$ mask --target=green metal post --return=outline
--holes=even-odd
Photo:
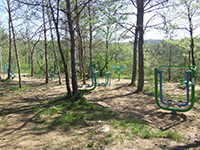
[[[118,72],[118,81],[120,81],[120,72]]]
[[[110,72],[106,72],[107,76],[107,83],[106,83],[108,86],[109,82],[109,78]]]

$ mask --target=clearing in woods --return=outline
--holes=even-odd
[[[66,109],[57,109],[62,107],[57,107],[60,101],[59,105],[66,104],[60,99],[65,95],[66,91],[65,85],[58,85],[58,79],[55,79],[48,84],[44,84],[46,79],[41,79],[29,77],[22,78],[24,88],[21,90],[17,89],[18,85],[18,78],[13,79],[10,83],[0,82],[0,150],[16,149],[25,150],[45,149],[52,150],[79,149],[124,150],[128,149],[132,150],[157,149],[200,149],[200,103],[196,102],[193,109],[185,113],[178,113],[174,116],[168,111],[162,110],[156,105],[153,91],[154,89],[154,83],[151,81],[145,81],[145,91],[138,94],[134,94],[135,88],[128,86],[131,80],[122,79],[119,82],[118,79],[112,79],[111,86],[98,86],[94,91],[83,93],[83,96],[90,102],[98,106],[104,109],[101,117],[97,116],[96,121],[94,116],[88,119],[89,113],[79,118],[85,121],[76,120],[73,127],[72,122],[65,123],[61,120],[69,114],[74,118],[78,116],[76,113],[68,112],[66,105]],[[178,83],[164,83],[163,86],[169,94],[183,94],[182,88],[175,88]],[[196,85],[195,89],[197,98],[200,91],[200,86]],[[81,108],[76,107],[77,110],[85,110],[86,105]],[[49,108],[56,111],[48,112]],[[106,113],[111,116],[106,118]],[[117,112],[112,114],[112,111]],[[65,118],[67,120],[71,118]]]

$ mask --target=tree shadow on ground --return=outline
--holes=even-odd
[[[176,146],[172,148],[168,149],[171,150],[182,150],[191,148],[195,148],[200,147],[200,141],[195,141],[194,143],[186,144],[187,145]]]

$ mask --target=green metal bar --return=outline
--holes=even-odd
[[[108,85],[109,84],[109,80],[110,72],[106,72],[107,76],[107,81],[106,85]]]
[[[97,75],[98,71],[95,71],[94,73],[95,83],[93,87],[94,88],[88,89],[79,89],[79,91],[86,92],[87,91],[91,91],[95,89],[97,85]]]
[[[155,69],[155,75],[154,73],[155,77],[155,100],[157,105],[161,108],[165,110],[168,110],[173,112],[171,113],[182,112],[186,112],[192,109],[194,105],[195,101],[195,72],[197,67],[195,66],[160,66],[159,68],[164,67],[194,67],[191,70],[191,75],[192,81],[191,90],[192,88],[191,93],[191,102],[190,106],[185,109],[181,109],[169,107],[165,107],[160,104],[158,98],[158,68],[156,68]]]
[[[118,72],[118,81],[120,81],[120,72]]]

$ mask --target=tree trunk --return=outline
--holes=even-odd
[[[193,66],[195,66],[195,62],[194,51],[194,40],[192,30],[191,32],[191,39],[190,37],[191,41],[190,47],[191,51],[192,63]]]
[[[35,76],[34,75],[34,71],[33,60],[33,52],[31,50],[31,77]]]
[[[171,57],[172,49],[172,45],[170,43],[170,49],[169,62],[169,66],[171,66],[171,62],[172,58]],[[169,67],[168,70],[168,79],[170,82],[171,78],[171,67]]]
[[[131,84],[129,85],[134,85],[135,87],[136,83],[135,85],[137,73],[137,46],[138,34],[138,30],[136,25],[135,32],[134,44],[133,53],[133,68],[132,77]]]
[[[16,42],[14,28],[12,21],[11,13],[10,6],[10,2],[11,1],[7,0],[8,5],[9,17],[12,30],[14,45],[15,50],[16,54],[16,57],[18,66],[19,78],[19,87],[22,88],[21,77],[21,72],[19,60],[17,47]],[[9,69],[10,71],[10,68]]]
[[[77,30],[79,41],[78,39],[79,43],[78,45],[80,46],[78,46],[79,48],[79,61],[82,62],[83,62],[83,45],[82,38],[79,26],[77,27],[78,29]],[[86,84],[85,74],[84,67],[84,63],[80,63],[80,67],[81,79],[83,76],[83,84]]]
[[[75,47],[75,43],[74,34],[73,23],[72,19],[71,12],[70,0],[66,0],[67,8],[67,14],[69,29],[70,34],[71,48],[71,60],[72,76],[72,82],[73,94],[77,94],[78,92],[77,78],[76,67],[76,62]]]
[[[58,45],[62,60],[64,65],[66,82],[66,86],[68,94],[72,93],[71,92],[69,81],[68,71],[68,67],[66,63],[63,51],[61,47],[60,36],[58,26],[59,10],[59,0],[57,2],[57,19],[55,19],[54,13],[53,9],[51,5],[51,0],[49,0],[49,5],[51,9],[51,13],[53,18],[53,21],[55,25],[57,37],[57,41]]]
[[[56,50],[54,42],[54,40],[52,28],[51,20],[48,7],[47,8],[47,12],[49,21],[51,36],[52,41],[54,52],[55,58],[58,72],[59,79],[59,83],[61,86],[62,82],[61,76],[59,63]]]
[[[11,30],[12,30],[11,27],[12,29],[11,24],[11,20],[9,17],[9,65],[7,69],[9,69],[4,71],[9,71],[5,73],[8,75],[8,79],[10,79],[10,73],[11,63],[12,59],[11,61],[12,57],[12,37],[11,33],[12,35]],[[9,6],[10,9],[10,5],[9,2],[10,4],[9,0],[7,0],[7,2]],[[11,13],[9,9],[8,12],[10,14]],[[10,15],[8,16],[12,17]]]
[[[92,63],[92,23],[91,12],[91,8],[90,1],[88,5],[89,17],[89,25],[90,29],[89,27],[90,35],[90,41],[89,45],[90,53],[90,63],[91,61],[90,66]],[[88,80],[90,77],[91,71],[91,67],[89,67],[88,76]]]
[[[31,54],[31,59],[30,57],[31,65],[31,77],[35,76],[34,75],[34,68],[33,57],[34,51],[36,46],[40,40],[38,39],[36,43],[34,44],[32,50],[30,47],[30,43],[28,42],[30,54]],[[30,66],[30,65],[29,64],[29,66]]]
[[[2,45],[1,40],[1,33],[0,35],[0,80],[1,78],[1,74],[2,76],[1,69],[2,64],[1,53],[1,43]]]
[[[67,24],[66,22],[65,30],[66,44],[66,61],[68,68],[67,72],[68,70],[68,75],[70,79],[70,67],[69,60],[70,62],[69,53],[69,49],[68,38],[67,31],[68,33],[67,28],[68,27]]]
[[[188,16],[189,25],[190,39],[190,49],[192,60],[192,65],[195,66],[194,49],[194,44],[193,31],[192,16],[191,11],[190,13],[190,8],[191,7],[187,6]]]
[[[143,24],[144,10],[144,0],[140,0],[139,3],[138,10],[139,8],[138,19],[138,24],[139,40],[138,50],[139,62],[139,76],[137,90],[138,92],[143,90],[144,82],[144,62],[143,58],[144,60],[143,51],[143,40],[144,42],[143,36],[144,32],[143,28]]]
[[[47,84],[49,80],[49,76],[48,73],[49,75],[48,62],[47,47],[47,42],[46,27],[45,12],[45,5],[44,7],[45,3],[43,0],[42,10],[43,12],[43,21],[44,35],[44,41],[45,55],[46,69],[46,82]]]
[[[190,59],[191,55],[191,51],[188,51],[188,66],[192,65],[191,64],[191,60]],[[191,69],[190,66],[189,69]]]

